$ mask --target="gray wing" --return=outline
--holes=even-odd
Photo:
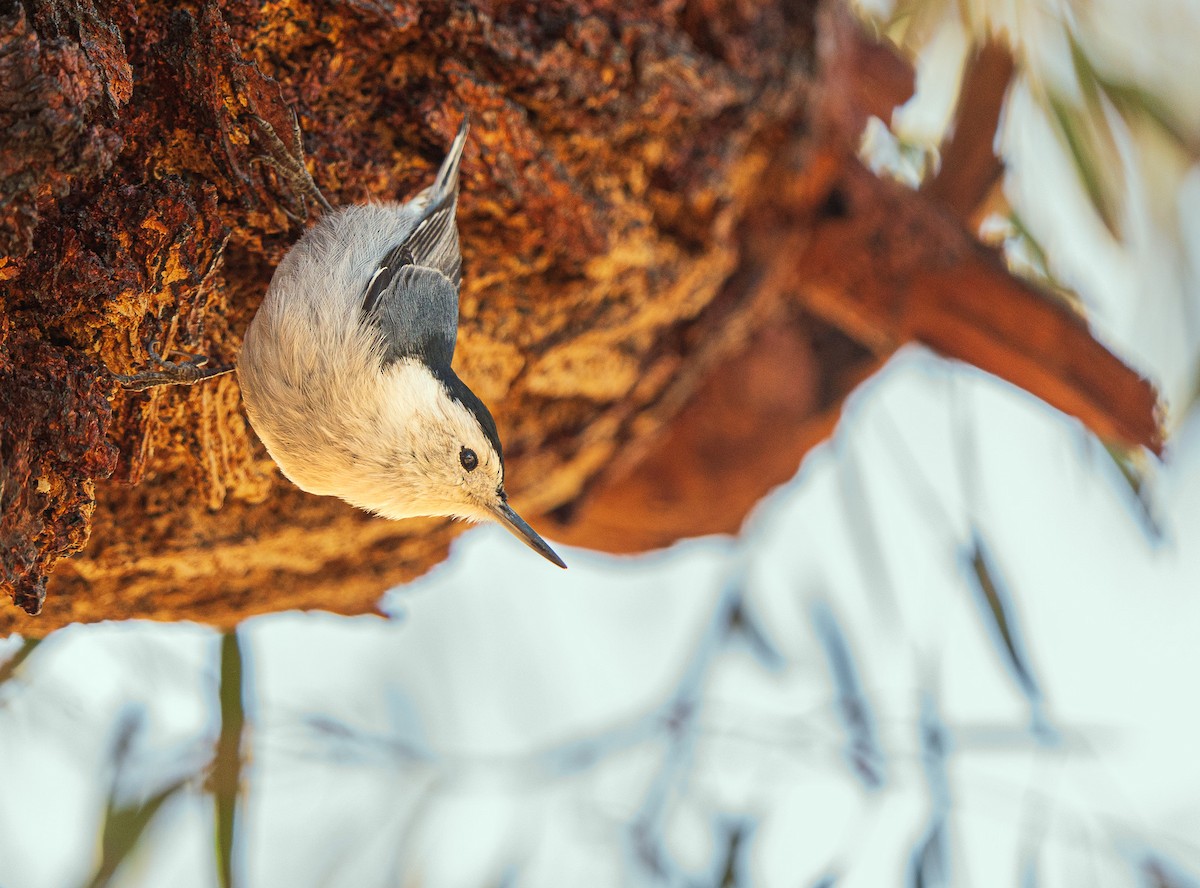
[[[385,347],[383,361],[385,366],[407,357],[416,357],[432,368],[449,367],[455,350],[458,315],[458,287],[437,269],[409,264],[395,269],[387,286],[378,292],[370,306],[364,304],[364,309],[382,333]]]
[[[457,178],[454,190],[442,195],[437,203],[432,203],[425,208],[413,231],[397,249],[405,252],[413,264],[437,269],[457,287],[461,284],[461,255],[456,220],[457,198]]]
[[[458,290],[461,280],[461,258],[456,221],[459,170],[469,123],[464,119],[433,184],[408,204],[418,215],[411,232],[384,256],[366,288],[362,305],[364,313],[379,324],[387,344],[386,363],[412,354],[420,356],[433,367],[440,361],[449,366],[455,344],[458,308]]]
[[[364,309],[369,310],[368,303],[390,284],[392,277],[401,266],[414,265],[432,268],[440,272],[457,288],[461,281],[461,258],[456,220],[457,190],[439,196],[439,200],[423,208],[411,233],[384,256],[368,287],[364,300]]]
[[[464,118],[432,185],[413,200],[412,205],[418,208],[420,213],[412,231],[403,245],[414,264],[431,267],[441,271],[457,288],[461,281],[461,258],[456,221],[456,215],[460,167],[469,127],[468,119]]]
[[[432,185],[416,196],[408,205],[417,215],[413,228],[403,241],[395,246],[385,255],[365,297],[365,303],[372,299],[371,287],[382,289],[387,286],[396,268],[409,264],[433,268],[439,271],[457,287],[461,281],[461,258],[456,220],[460,165],[468,131],[468,121],[464,119]]]

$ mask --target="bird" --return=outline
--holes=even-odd
[[[389,519],[435,516],[498,522],[545,559],[564,569],[567,565],[510,505],[505,490],[505,463],[497,426],[488,408],[454,372],[462,264],[456,216],[462,158],[470,124],[465,117],[432,184],[405,202],[359,203],[332,209],[304,167],[299,129],[293,118],[295,148],[288,152],[265,119],[255,118],[272,152],[262,158],[304,197],[310,197],[324,209],[319,220],[285,253],[245,334],[236,369],[249,422],[284,475],[299,488],[313,494],[337,497],[356,507]]]

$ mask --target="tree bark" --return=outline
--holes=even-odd
[[[852,151],[867,114],[887,115],[912,90],[909,65],[864,37],[845,13],[811,2],[428,2],[154,4],[0,0],[0,552],[0,587],[37,620],[12,607],[0,611],[0,630],[38,634],[69,622],[134,617],[193,619],[227,627],[250,615],[299,607],[370,613],[381,591],[438,563],[457,528],[441,521],[388,522],[298,491],[281,477],[246,423],[234,377],[142,394],[123,392],[110,377],[148,367],[147,342],[231,363],[278,260],[300,233],[301,203],[255,158],[265,151],[249,117],[257,113],[285,134],[297,110],[314,178],[334,204],[406,197],[428,183],[462,116],[471,115],[459,214],[465,268],[456,369],[495,413],[506,448],[510,493],[553,537],[628,552],[698,533],[736,530],[749,507],[831,429],[844,396],[903,342],[915,340],[1012,380],[1117,441],[1159,449],[1154,390],[1093,340],[1077,316],[1011,276],[963,224],[998,170],[968,144],[961,174],[916,193],[870,175]]]

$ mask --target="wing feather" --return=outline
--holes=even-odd
[[[450,367],[456,343],[458,312],[458,288],[437,269],[405,264],[397,269],[387,286],[378,293],[369,317],[380,328],[384,343],[383,362],[385,366],[407,357],[416,357],[432,368]]]
[[[449,367],[456,339],[461,260],[456,218],[460,166],[468,128],[464,120],[433,184],[410,202],[409,207],[418,214],[411,231],[385,254],[365,290],[362,304],[363,312],[379,326],[385,341],[385,364],[409,356],[419,356],[431,366]]]

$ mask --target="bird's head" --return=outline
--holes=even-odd
[[[452,516],[473,521],[497,521],[544,558],[561,567],[567,567],[556,553],[508,504],[504,484],[503,452],[494,420],[484,403],[447,367],[434,375],[434,384],[413,405],[408,426],[405,483],[410,488],[406,496],[409,502],[419,503],[423,514]]]

